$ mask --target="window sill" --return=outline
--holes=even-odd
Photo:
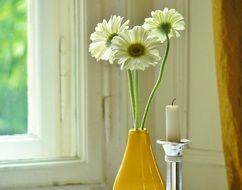
[[[24,188],[20,189],[19,188],[15,190],[103,190],[105,189],[103,184],[88,185],[76,184],[72,184],[74,185],[69,185],[55,186],[43,187],[27,188],[28,189]],[[10,189],[13,190],[15,189]]]
[[[0,186],[0,190],[4,190],[8,189],[15,190],[39,190],[37,189],[46,190],[60,190],[76,190],[74,189],[83,190],[103,190],[100,185],[103,181],[102,176],[102,172],[97,172],[98,165],[94,164],[90,167],[91,160],[83,160],[77,157],[69,157],[65,158],[44,160],[30,160],[7,162],[0,162],[0,169],[1,175]],[[12,182],[14,174],[14,185]]]

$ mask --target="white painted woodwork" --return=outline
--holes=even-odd
[[[185,152],[184,159],[184,189],[189,190],[212,190],[216,189],[223,190],[227,190],[227,185],[221,139],[218,99],[216,79],[214,54],[211,3],[209,0],[202,1],[165,1],[164,4],[174,7],[184,15],[186,20],[186,31],[182,33],[181,37],[176,44],[176,49],[171,54],[166,72],[165,79],[160,93],[161,95],[157,101],[156,116],[157,129],[156,138],[160,137],[164,138],[164,112],[161,108],[171,100],[175,96],[182,109],[181,118],[183,138],[189,138],[192,142]],[[160,147],[156,146],[157,159],[162,163],[163,157],[159,155]],[[161,4],[157,1],[157,7]],[[163,173],[166,167],[162,167]],[[175,47],[172,45],[171,50]]]
[[[189,80],[188,91],[188,112],[187,135],[192,141],[185,158],[184,171],[185,184],[186,189],[195,189],[200,190],[204,189],[208,190],[212,189],[227,190],[227,185],[221,140],[220,121],[217,88],[215,69],[215,61],[213,40],[212,15],[211,1],[206,0],[204,1],[190,1],[189,19],[190,23],[189,30],[189,44],[188,48],[189,56],[189,72],[188,76]]]
[[[175,8],[185,16],[186,22],[186,31],[182,32],[181,37],[177,40],[171,38],[171,50],[168,62],[160,90],[156,97],[155,106],[149,119],[148,125],[151,136],[154,149],[163,176],[165,176],[165,168],[164,155],[160,146],[155,144],[156,139],[165,138],[165,105],[169,105],[175,96],[177,99],[176,103],[181,106],[181,112],[180,116],[182,133],[182,138],[188,138],[193,141],[185,152],[184,161],[184,189],[189,190],[212,190],[217,189],[222,190],[226,190],[227,186],[223,154],[222,150],[217,89],[216,81],[214,55],[212,22],[211,5],[209,0],[199,1],[183,1],[169,0],[163,1],[155,0],[149,4],[145,1],[126,1],[128,8],[126,14],[134,24],[139,24],[143,22],[143,18],[149,15],[150,10],[154,9],[162,9],[167,6],[169,8]],[[130,126],[130,116],[129,107],[124,106],[124,103],[129,104],[129,99],[125,81],[125,73],[120,73],[116,67],[112,67],[110,74],[114,78],[111,89],[112,107],[111,141],[106,144],[107,157],[106,162],[106,178],[107,190],[112,189],[112,184],[120,163],[122,154],[126,143],[127,128],[126,123]],[[154,77],[154,69],[149,69],[143,76],[144,85],[151,85],[155,79]],[[109,14],[115,11],[115,7],[111,7],[110,10],[104,13],[108,19]],[[142,104],[147,96],[147,92],[142,92]],[[141,90],[148,91],[149,87],[145,86]],[[106,3],[111,2],[106,0]],[[139,6],[134,5],[139,4]]]
[[[165,168],[164,155],[160,146],[155,143],[156,139],[165,138],[165,105],[170,104],[175,96],[180,107],[181,133],[182,137],[191,139],[192,143],[185,152],[184,165],[184,190],[226,190],[226,182],[224,162],[220,135],[220,129],[214,60],[214,54],[210,0],[197,1],[159,0],[148,1],[144,0],[87,0],[73,0],[77,10],[69,9],[75,12],[75,23],[70,23],[71,28],[78,22],[78,27],[72,34],[72,42],[79,38],[81,43],[70,50],[70,60],[78,63],[73,70],[80,70],[80,74],[76,73],[79,83],[75,87],[80,98],[77,102],[79,113],[86,112],[77,116],[79,124],[84,124],[85,128],[80,128],[78,141],[80,146],[79,152],[84,154],[83,160],[77,159],[58,162],[54,161],[42,164],[25,173],[15,166],[17,180],[21,180],[22,175],[30,176],[34,174],[41,173],[39,181],[35,180],[34,176],[26,178],[21,185],[29,181],[37,187],[27,189],[30,190],[111,190],[116,175],[122,158],[127,138],[128,129],[132,127],[129,98],[126,75],[125,71],[120,71],[119,66],[106,64],[96,63],[95,59],[91,58],[87,50],[90,35],[94,30],[96,24],[104,19],[109,19],[112,14],[120,15],[131,20],[132,25],[142,24],[144,18],[150,15],[150,11],[156,9],[163,9],[164,7],[175,8],[185,16],[186,22],[186,29],[178,40],[172,39],[169,59],[161,86],[153,105],[147,124],[156,157],[163,176],[165,176]],[[157,74],[156,70],[151,68],[141,74],[142,80],[141,107],[144,107],[144,103]],[[54,183],[59,177],[63,177],[63,183]],[[7,167],[4,170],[0,168],[0,172],[8,172],[12,169]],[[81,168],[81,160],[90,165]],[[68,182],[80,183],[76,185],[68,185]],[[75,102],[69,102],[69,106],[75,106]],[[42,183],[47,186],[43,188],[39,188]],[[28,190],[24,187],[19,188],[17,190]],[[0,185],[1,190],[1,180],[6,180],[1,176]],[[61,148],[66,149],[65,143]],[[49,179],[44,182],[46,175]],[[65,136],[66,131],[61,135]],[[101,110],[103,105],[105,110]],[[68,143],[72,144],[71,139]]]
[[[88,189],[99,190],[103,187],[103,149],[102,142],[103,138],[102,131],[102,107],[101,68],[100,64],[97,64],[90,58],[87,47],[90,31],[94,31],[92,27],[98,22],[100,6],[93,6],[92,2],[84,0],[68,0],[54,1],[42,0],[44,1],[32,2],[39,8],[37,12],[38,17],[43,25],[36,26],[37,28],[44,25],[48,29],[40,28],[46,33],[60,29],[61,31],[53,36],[56,44],[47,45],[53,41],[46,39],[38,39],[42,49],[36,49],[39,51],[43,50],[47,55],[38,59],[42,62],[47,61],[44,66],[44,71],[54,74],[44,78],[45,73],[41,70],[40,74],[43,80],[40,87],[51,85],[51,91],[58,92],[58,96],[54,93],[49,97],[45,95],[42,103],[46,103],[47,110],[42,110],[42,114],[47,116],[35,121],[39,125],[45,125],[50,119],[53,129],[49,131],[48,137],[55,143],[59,150],[64,150],[63,154],[50,154],[41,159],[30,159],[7,161],[0,162],[0,190],[15,189],[13,190],[28,189],[59,189],[63,190],[76,189],[84,190]],[[64,138],[66,141],[59,142],[50,136],[55,134],[58,138]],[[66,39],[66,43],[59,46],[58,39]],[[95,8],[95,15],[87,11],[91,8]],[[52,68],[60,63],[61,69],[59,74],[58,68]],[[52,63],[48,56],[55,56]],[[60,80],[56,77],[56,73],[60,75]],[[52,108],[53,105],[57,111],[47,108]],[[38,68],[42,66],[38,61]],[[41,16],[44,12],[48,15]],[[63,89],[59,91],[60,85]],[[52,143],[49,148],[52,150]],[[54,20],[54,26],[51,19]],[[38,107],[40,110],[44,107]],[[50,13],[54,14],[53,18]],[[59,98],[60,94],[63,97]],[[60,62],[58,58],[59,53]],[[49,71],[47,63],[49,64]],[[45,6],[44,10],[42,6]]]

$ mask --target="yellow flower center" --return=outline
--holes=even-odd
[[[133,44],[131,44],[128,49],[128,52],[131,57],[139,57],[143,55],[144,55],[145,51],[145,47],[141,44],[137,43]]]

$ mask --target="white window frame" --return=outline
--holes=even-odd
[[[61,140],[58,136],[60,132],[59,106],[61,97],[59,93],[59,54],[58,50],[59,42],[59,38],[58,13],[58,9],[53,9],[51,3],[49,7],[47,7],[45,1],[35,1],[29,0],[28,3],[28,27],[28,80],[28,133],[24,135],[20,135],[0,136],[0,148],[5,153],[0,155],[0,160],[7,160],[26,159],[41,158],[56,157],[60,151],[58,145]],[[40,14],[43,8],[47,12],[43,15]],[[51,20],[46,18],[51,15]]]
[[[87,13],[87,0],[42,0],[37,2],[45,7],[54,18],[58,19],[58,14],[64,14],[63,20],[59,20],[60,31],[53,33],[52,37],[56,39],[55,35],[59,33],[57,47],[55,40],[54,47],[50,43],[49,50],[53,48],[52,52],[58,52],[58,57],[53,58],[56,62],[51,65],[53,73],[54,72],[53,76],[59,74],[60,82],[53,84],[51,80],[49,84],[45,84],[38,93],[34,90],[36,96],[41,96],[45,87],[49,86],[49,90],[54,91],[50,99],[53,105],[47,105],[41,108],[39,103],[34,108],[40,108],[43,114],[41,120],[33,121],[41,125],[45,125],[48,118],[54,122],[50,124],[56,126],[50,134],[57,133],[57,138],[67,139],[67,141],[57,144],[63,150],[61,156],[55,157],[59,153],[51,155],[52,148],[43,159],[32,159],[0,161],[0,189],[25,189],[38,186],[47,186],[51,187],[69,184],[79,184],[79,189],[87,189],[87,185],[94,185],[101,188],[103,180],[102,126],[102,102],[101,85],[97,82],[101,80],[101,74],[97,75],[96,73],[101,73],[101,65],[88,63],[88,41],[89,37],[87,25],[89,21]],[[55,99],[57,94],[53,87],[60,86],[59,91],[62,97]],[[44,109],[50,109],[53,113],[49,115],[44,115]],[[43,57],[37,57],[37,61],[48,61]],[[37,80],[45,77],[45,74],[41,74]],[[58,64],[60,70],[56,70],[55,64]],[[48,68],[45,68],[44,72],[48,72]],[[42,29],[36,26],[37,31]],[[43,23],[49,21],[43,19]],[[41,45],[39,51],[43,50]],[[39,11],[37,16],[41,16]],[[67,89],[71,89],[69,94]],[[44,102],[46,97],[42,97]],[[69,151],[69,147],[74,148]],[[52,117],[59,118],[54,120]],[[55,151],[59,148],[54,147]],[[68,25],[62,24],[67,22]],[[66,73],[62,71],[70,71]],[[72,138],[64,138],[68,136]],[[43,42],[39,41],[40,45]],[[49,38],[50,41],[54,39]],[[68,125],[72,127],[67,128]]]

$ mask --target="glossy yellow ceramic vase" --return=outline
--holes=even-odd
[[[150,139],[149,135],[147,130],[130,130],[128,136],[128,140],[124,156],[118,173],[115,180],[113,190],[165,190],[163,180],[158,170],[156,162],[152,151]]]

